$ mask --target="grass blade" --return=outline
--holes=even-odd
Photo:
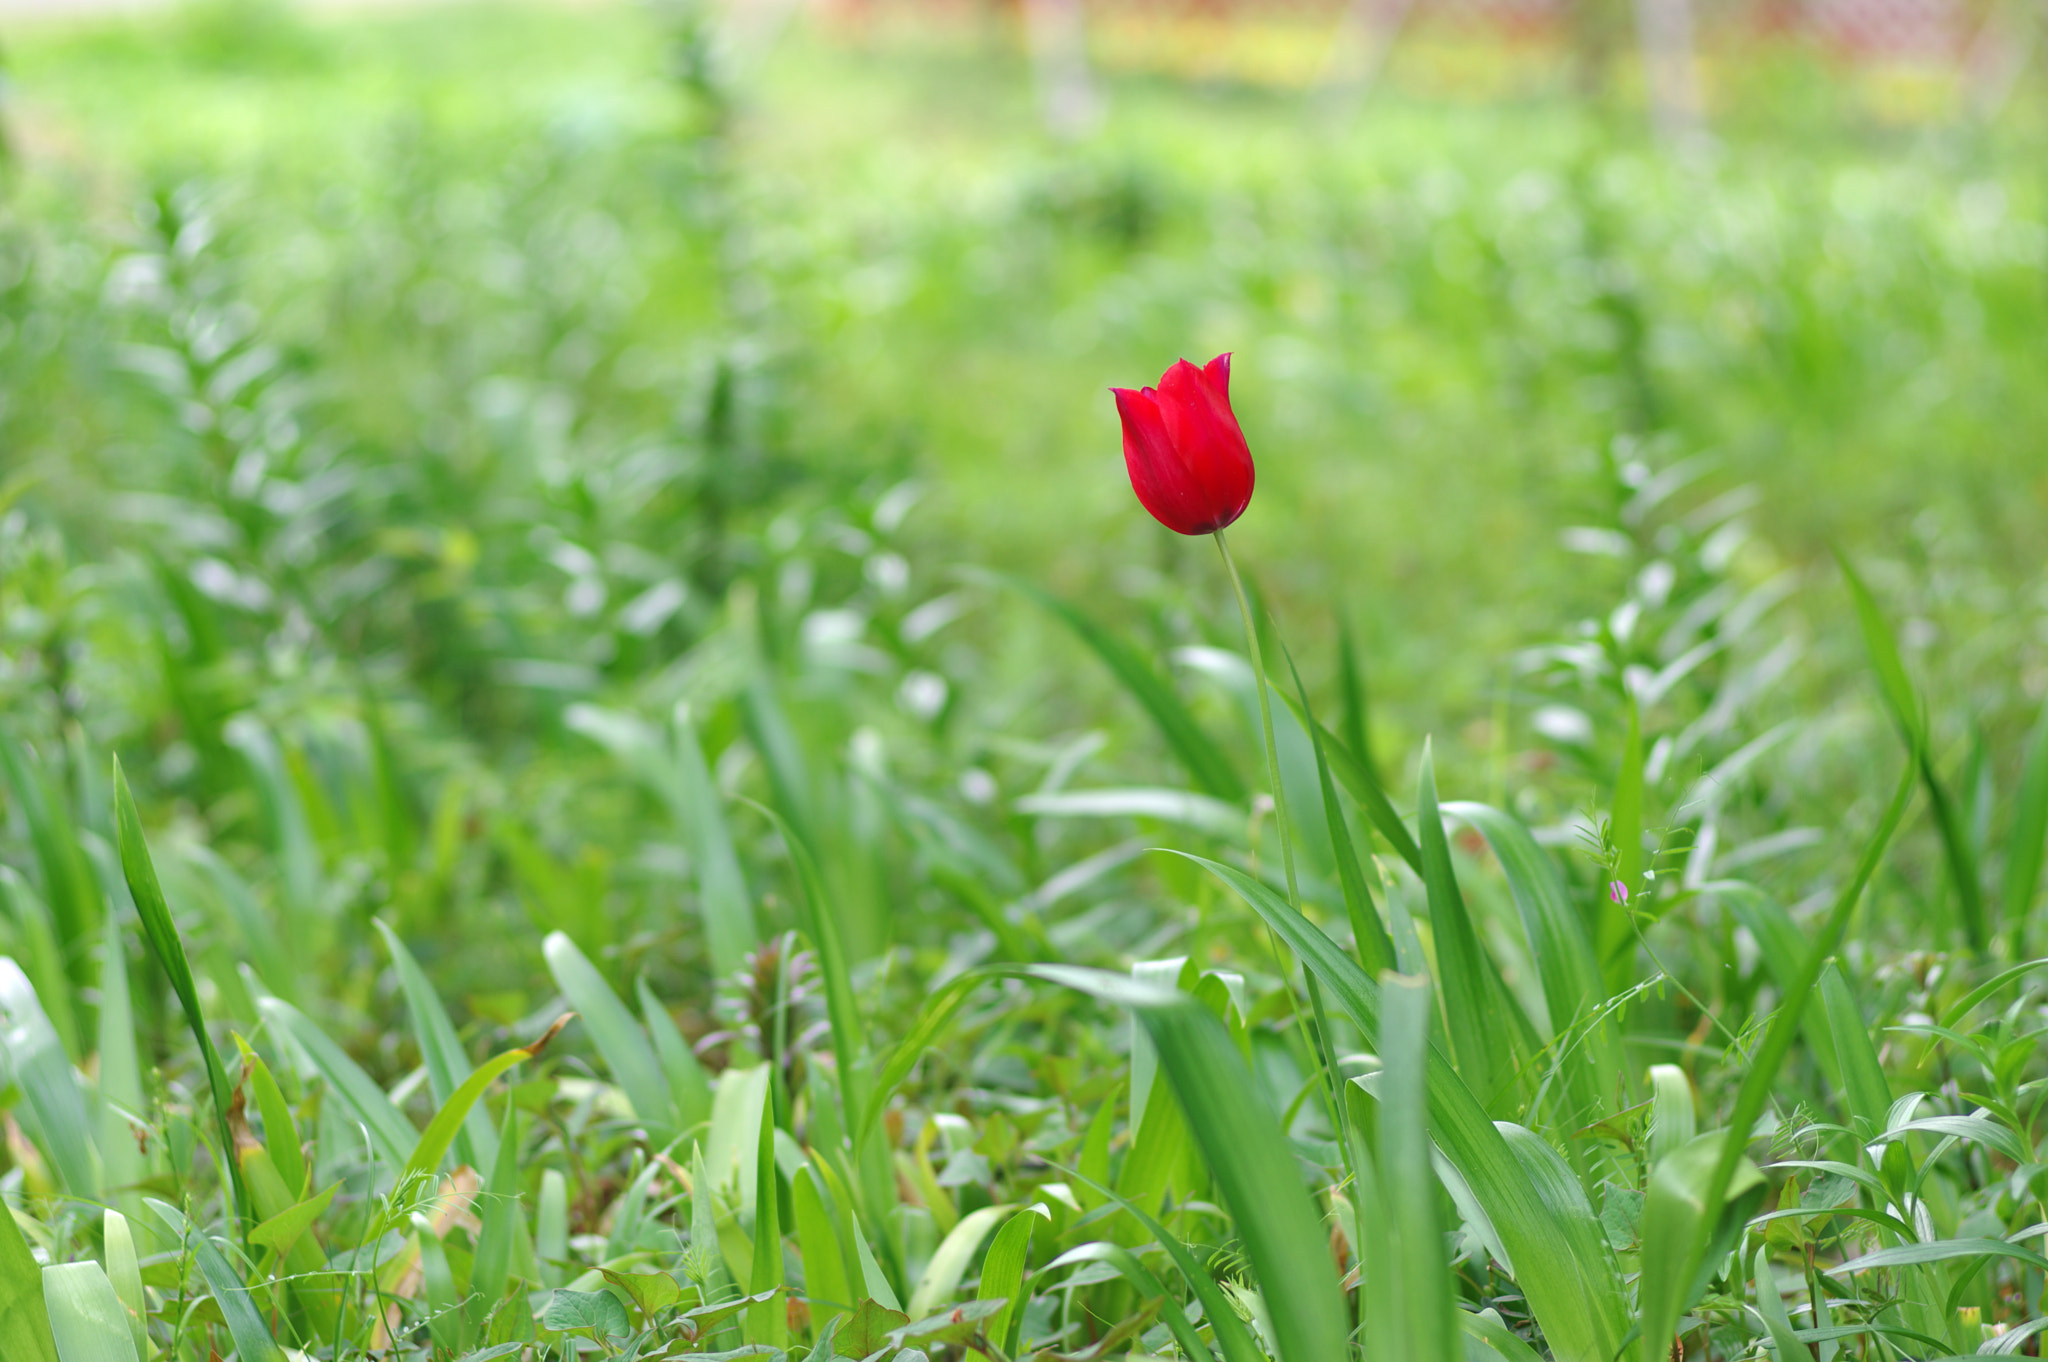
[[[29,826],[30,841],[43,877],[45,900],[72,982],[81,988],[90,986],[88,946],[100,927],[102,898],[65,802],[31,761],[25,751],[10,738],[0,734],[0,772],[12,790]]]
[[[434,1172],[482,1095],[496,1078],[516,1065],[539,1055],[575,1014],[571,1013],[560,1016],[540,1038],[528,1045],[503,1052],[478,1067],[444,1103],[419,1138],[399,1178],[401,1186],[410,1178]]]
[[[543,942],[543,955],[556,984],[582,1018],[613,1079],[658,1146],[673,1136],[674,1113],[668,1081],[644,1032],[604,978],[564,932],[551,932]]]
[[[1393,944],[1374,904],[1337,798],[1319,723],[1313,722],[1305,688],[1290,653],[1287,658],[1299,699],[1300,714],[1312,748],[1333,857],[1361,965],[1372,976],[1395,968],[1396,960]]]
[[[787,1344],[787,1311],[776,1292],[785,1281],[777,1173],[774,1151],[775,1126],[772,1091],[762,1093],[755,1165],[756,1180],[754,1202],[753,1256],[747,1289],[752,1296],[768,1296],[747,1307],[746,1342],[781,1347]]]
[[[679,1132],[685,1134],[709,1119],[712,1106],[712,1094],[707,1076],[669,1014],[643,976],[635,981],[643,1018],[659,1063],[667,1080]]]
[[[1930,745],[1931,736],[1925,704],[1908,678],[1895,638],[1876,599],[1845,556],[1836,555],[1851,595],[1870,658],[1885,703],[1910,749],[1927,792],[1943,849],[1950,882],[1957,896],[1965,937],[1972,951],[1981,955],[1989,944],[1974,846],[1964,827],[1960,811],[1934,769]]]
[[[19,1086],[28,1101],[23,1117],[66,1193],[91,1200],[98,1196],[100,1178],[94,1138],[77,1075],[27,976],[11,958],[0,956],[0,1039],[4,1039],[5,1053],[0,1055],[0,1073]]]
[[[1720,1261],[1768,1189],[1762,1174],[1748,1160],[1737,1158],[1737,1176],[1722,1195],[1713,1195],[1712,1178],[1718,1155],[1729,1146],[1743,1144],[1731,1128],[1700,1136],[1658,1162],[1651,1170],[1642,1219],[1642,1270],[1639,1282],[1640,1336],[1637,1343],[1641,1362],[1668,1362],[1680,1317],[1707,1285],[1705,1266]],[[1706,1251],[1695,1256],[1694,1245],[1708,1246]]]
[[[1382,1012],[1380,1093],[1377,1159],[1370,1165],[1378,1181],[1377,1198],[1390,1234],[1368,1236],[1368,1281],[1376,1318],[1368,1318],[1369,1335],[1378,1345],[1375,1357],[1391,1362],[1454,1362],[1459,1356],[1450,1271],[1442,1252],[1443,1237],[1427,1122],[1427,1060],[1433,1005],[1427,979],[1387,972],[1380,975]]]
[[[1626,702],[1627,728],[1612,801],[1611,831],[1618,858],[1614,873],[1626,892],[1624,902],[1616,903],[1605,892],[1597,899],[1598,925],[1596,950],[1610,994],[1619,991],[1632,977],[1632,949],[1635,937],[1630,923],[1628,905],[1639,901],[1644,881],[1644,759],[1639,712],[1632,695]]]
[[[467,1307],[473,1331],[480,1331],[504,1295],[509,1282],[515,1230],[522,1215],[518,1184],[518,1165],[521,1140],[520,1113],[516,1103],[508,1102],[497,1144],[497,1153],[484,1187],[479,1214],[480,1224],[470,1276],[471,1294]]]
[[[998,1204],[977,1209],[962,1218],[939,1244],[909,1301],[907,1312],[914,1321],[928,1316],[951,1298],[983,1242],[1014,1207]]]
[[[1336,779],[1352,797],[1373,827],[1388,844],[1418,875],[1423,872],[1419,846],[1389,799],[1382,784],[1372,770],[1326,727],[1320,725],[1300,707],[1299,701],[1282,693],[1282,698],[1307,730],[1313,726]]]
[[[231,1151],[236,1147],[228,1123],[232,1095],[220,1057],[207,1031],[186,953],[160,884],[143,835],[138,813],[118,756],[113,761],[113,776],[117,846],[125,877],[148,942],[180,1002],[188,1026],[201,1053],[215,1110],[223,1160],[229,1168],[237,1217],[246,1220],[250,1210],[247,1192]]]
[[[1348,1327],[1325,1232],[1305,1190],[1293,1153],[1223,1025],[1192,996],[1142,985],[1120,976],[1062,966],[1039,966],[1035,975],[1137,1011],[1159,1053],[1160,1066],[1234,1218],[1236,1231],[1268,1305],[1282,1362],[1321,1362],[1346,1355]]]
[[[1843,1095],[1852,1127],[1856,1130],[1859,1144],[1875,1140],[1885,1129],[1893,1098],[1868,1027],[1836,961],[1829,961],[1820,979],[1821,1002],[1841,1070]]]
[[[118,922],[110,917],[106,929],[101,967],[97,1049],[99,1094],[98,1135],[106,1183],[110,1189],[128,1188],[141,1181],[148,1171],[149,1159],[137,1148],[133,1128],[122,1110],[139,1114],[146,1111],[123,943]]]
[[[372,922],[388,947],[406,999],[408,1013],[436,1103],[445,1105],[470,1074],[470,1066],[451,1021],[433,987],[396,933],[380,917]],[[456,1135],[459,1161],[480,1170],[495,1162],[495,1138],[485,1113],[475,1109]]]
[[[1505,1051],[1506,1029],[1496,971],[1483,949],[1456,881],[1437,798],[1430,745],[1425,741],[1418,787],[1417,816],[1425,885],[1451,1049],[1460,1073],[1468,1085],[1490,1103],[1513,1070],[1512,1056]]]
[[[212,1238],[192,1226],[178,1209],[152,1197],[145,1203],[168,1225],[192,1254],[235,1343],[238,1362],[288,1362],[256,1306],[246,1284]]]
[[[63,1362],[140,1362],[125,1311],[101,1265],[90,1260],[50,1266],[42,1270],[44,1298],[57,1351]]]
[[[1003,574],[990,573],[989,578],[1013,590],[1061,621],[1107,666],[1130,696],[1143,708],[1182,765],[1206,794],[1231,803],[1241,803],[1248,789],[1224,750],[1204,731],[1180,697],[1146,657],[1080,609],[1029,582]]]
[[[148,1307],[143,1285],[139,1260],[129,1219],[118,1211],[109,1210],[103,1213],[103,1241],[110,1284],[122,1306],[138,1356],[147,1357],[149,1350],[147,1327]]]
[[[394,1173],[405,1165],[418,1141],[418,1133],[378,1084],[311,1020],[280,998],[261,997],[257,1006],[265,1021],[292,1044],[368,1132],[374,1149]]]
[[[977,1293],[978,1300],[1004,1300],[1004,1307],[987,1321],[986,1334],[1005,1356],[1013,1356],[1018,1349],[1027,1300],[1024,1280],[1031,1245],[1038,1222],[1051,1219],[1043,1206],[1034,1206],[1011,1217],[997,1233],[984,1258]],[[1208,1362],[1206,1348],[1189,1350],[1191,1355]]]
[[[792,1181],[793,1212],[805,1282],[805,1291],[815,1328],[820,1328],[854,1304],[848,1282],[848,1268],[833,1217],[826,1207],[810,1166],[799,1169]]]

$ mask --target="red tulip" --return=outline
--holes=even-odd
[[[1225,352],[1200,369],[1182,358],[1166,371],[1157,389],[1113,389],[1122,423],[1124,455],[1135,494],[1148,512],[1165,526],[1187,536],[1213,533],[1233,523],[1245,511],[1254,489],[1254,465],[1244,436],[1229,404],[1228,387],[1230,354]]]

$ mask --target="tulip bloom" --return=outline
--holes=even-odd
[[[1156,389],[1113,389],[1122,425],[1124,454],[1133,489],[1146,510],[1166,527],[1189,536],[1214,533],[1233,523],[1245,511],[1254,489],[1254,468],[1246,440],[1228,402],[1229,352],[1199,368],[1182,359],[1167,370]]]

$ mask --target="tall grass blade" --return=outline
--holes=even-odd
[[[54,1265],[43,1269],[44,1298],[57,1350],[62,1362],[140,1362],[125,1311],[104,1269],[96,1262],[86,1261]]]
[[[283,1036],[326,1082],[331,1092],[368,1131],[372,1147],[394,1174],[407,1163],[420,1136],[379,1085],[310,1019],[282,999],[266,996],[258,999],[258,1010],[268,1025]]]
[[[1359,661],[1353,633],[1348,619],[1339,616],[1338,641],[1338,680],[1340,696],[1340,732],[1343,741],[1357,759],[1363,771],[1378,781],[1378,767],[1371,748],[1369,700],[1364,674]]]
[[[127,1320],[138,1356],[147,1357],[149,1353],[147,1329],[148,1308],[138,1256],[130,1222],[121,1212],[110,1210],[104,1212],[102,1236],[108,1277]]]
[[[1429,1057],[1430,1128],[1434,1142],[1470,1188],[1515,1265],[1515,1277],[1559,1362],[1612,1362],[1620,1348],[1628,1309],[1613,1249],[1568,1170],[1562,1172],[1577,1202],[1547,1188],[1508,1140],[1516,1126],[1496,1126],[1440,1049],[1432,1045]],[[1329,988],[1332,1001],[1349,1015],[1371,1044],[1381,1044],[1380,990],[1335,943],[1264,884],[1234,867],[1187,855],[1238,893]]]
[[[746,1342],[781,1347],[787,1344],[787,1311],[776,1291],[785,1281],[777,1173],[774,1149],[775,1126],[772,1091],[762,1093],[755,1165],[756,1182],[754,1199],[753,1256],[747,1289],[752,1296],[768,1295],[747,1307]]]
[[[1010,1205],[998,1204],[977,1209],[962,1217],[939,1244],[910,1299],[907,1311],[914,1321],[931,1314],[951,1299],[984,1241],[1014,1208]]]
[[[170,1228],[197,1264],[236,1346],[237,1362],[288,1362],[284,1353],[255,1304],[246,1283],[211,1237],[192,1225],[177,1208],[151,1197],[145,1202]]]
[[[390,951],[434,1099],[444,1106],[472,1071],[453,1025],[434,988],[396,933],[380,918],[372,921]],[[459,1161],[474,1168],[485,1169],[495,1160],[496,1140],[485,1112],[475,1108],[455,1137]]]
[[[1418,786],[1417,815],[1425,885],[1451,1049],[1461,1076],[1490,1105],[1513,1069],[1497,973],[1480,942],[1455,877],[1437,798],[1430,745],[1425,741]]]
[[[643,1018],[659,1063],[668,1082],[679,1133],[686,1134],[710,1118],[713,1099],[708,1079],[701,1065],[676,1026],[673,1019],[643,977],[635,981]]]
[[[1830,961],[1822,972],[1820,982],[1821,1004],[1840,1065],[1843,1093],[1851,1123],[1861,1143],[1873,1142],[1886,1128],[1893,1098],[1866,1021],[1836,961]]]
[[[20,965],[30,980],[65,1051],[76,1062],[86,1057],[78,1029],[78,1012],[65,951],[45,905],[27,881],[11,867],[0,865],[0,905],[13,924]]]
[[[113,761],[116,837],[122,868],[148,944],[172,985],[204,1063],[218,1127],[221,1154],[230,1171],[236,1215],[244,1220],[250,1213],[248,1195],[231,1152],[236,1147],[229,1125],[231,1092],[220,1057],[208,1033],[187,957],[148,851],[137,810],[118,756]]]
[[[1926,707],[1907,674],[1894,635],[1875,597],[1845,556],[1836,555],[1851,595],[1868,652],[1885,703],[1913,755],[1927,792],[1943,850],[1950,883],[1957,897],[1965,939],[1972,951],[1981,955],[1990,944],[1974,843],[1968,835],[1960,810],[1934,769],[1929,720]]]
[[[514,1066],[539,1055],[575,1014],[560,1016],[541,1037],[528,1045],[503,1052],[478,1067],[449,1097],[420,1136],[398,1179],[401,1185],[413,1177],[434,1172],[491,1082]]]
[[[1213,1362],[1213,1356],[1178,1302],[1131,1250],[1115,1244],[1098,1241],[1085,1244],[1062,1254],[1047,1265],[1047,1271],[1083,1262],[1103,1262],[1112,1265],[1144,1300],[1156,1302],[1170,1332],[1183,1353],[1193,1362]],[[996,1333],[992,1316],[988,1333],[993,1339]]]
[[[1306,729],[1314,726],[1334,776],[1356,802],[1373,828],[1419,876],[1422,872],[1420,848],[1388,797],[1377,775],[1326,727],[1320,726],[1302,707],[1296,698],[1282,693],[1282,698]]]
[[[1617,855],[1615,874],[1626,898],[1618,904],[1605,892],[1597,899],[1598,923],[1597,953],[1610,994],[1624,986],[1633,974],[1631,948],[1634,941],[1629,906],[1639,900],[1644,884],[1645,857],[1644,756],[1639,712],[1633,694],[1626,701],[1627,726],[1612,799],[1611,832]]]
[[[1142,985],[1119,976],[1061,966],[1041,966],[1032,971],[1040,977],[1133,1009],[1141,1017],[1158,1051],[1162,1070],[1228,1207],[1269,1310],[1282,1362],[1315,1362],[1344,1356],[1349,1329],[1324,1231],[1305,1190],[1294,1156],[1224,1026],[1192,996]]]
[[[128,1189],[141,1181],[148,1170],[148,1160],[136,1144],[133,1125],[123,1111],[139,1114],[146,1112],[124,948],[118,921],[109,917],[103,946],[98,1023],[98,1082],[100,1099],[97,1131],[106,1182],[110,1189]]]
[[[1225,752],[1202,728],[1176,692],[1145,657],[1116,634],[1073,605],[1027,581],[1001,574],[989,574],[990,578],[1025,597],[1063,623],[1108,667],[1129,695],[1139,703],[1188,773],[1205,793],[1233,804],[1246,798],[1247,786]]]
[[[808,1165],[798,1170],[792,1181],[792,1206],[805,1282],[805,1292],[815,1327],[821,1327],[854,1304],[847,1263],[833,1215],[827,1209],[812,1170]]]
[[[4,776],[28,824],[31,844],[41,871],[46,902],[70,978],[79,988],[91,987],[88,947],[101,928],[102,900],[93,872],[64,799],[12,738],[0,732],[0,776]]]
[[[674,1111],[669,1084],[645,1033],[597,969],[564,932],[551,932],[543,942],[543,956],[558,987],[583,1019],[612,1077],[624,1093],[637,1118],[646,1125],[656,1145],[664,1143],[673,1136]]]
[[[1428,980],[1389,972],[1380,975],[1382,1016],[1377,1158],[1371,1164],[1379,1183],[1377,1200],[1386,1217],[1388,1234],[1368,1233],[1367,1275],[1375,1317],[1367,1320],[1368,1336],[1378,1344],[1373,1356],[1386,1362],[1455,1362],[1461,1352],[1453,1318],[1455,1296],[1449,1268],[1442,1253],[1443,1235],[1427,1125],[1427,1054],[1434,1010]]]
[[[1711,1185],[1718,1156],[1731,1144],[1739,1149],[1744,1142],[1732,1128],[1699,1136],[1652,1167],[1642,1217],[1642,1268],[1638,1289],[1640,1335],[1637,1348],[1642,1362],[1669,1362],[1680,1317],[1707,1286],[1707,1268],[1726,1254],[1768,1189],[1762,1174],[1745,1159],[1738,1158],[1735,1177],[1718,1196]]]
[[[1349,829],[1338,803],[1319,723],[1313,722],[1306,691],[1290,653],[1287,659],[1295,684],[1303,726],[1310,739],[1334,862],[1361,964],[1371,976],[1396,968],[1394,945],[1374,905]]]
[[[1025,1278],[1031,1244],[1038,1224],[1051,1218],[1043,1206],[1033,1206],[1011,1217],[996,1234],[984,1258],[976,1299],[1005,1301],[1002,1309],[988,1319],[986,1334],[1005,1356],[1013,1356],[1018,1349],[1027,1301]],[[1190,1355],[1207,1360],[1207,1349],[1190,1350]]]
[[[518,1182],[518,1168],[521,1140],[520,1113],[517,1103],[508,1102],[497,1142],[497,1152],[484,1185],[479,1210],[480,1223],[470,1275],[471,1294],[466,1307],[473,1328],[480,1331],[505,1294],[510,1278],[515,1234],[523,1215]]]

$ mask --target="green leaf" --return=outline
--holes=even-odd
[[[1373,827],[1396,853],[1419,875],[1423,871],[1419,847],[1390,801],[1376,775],[1329,730],[1314,721],[1299,705],[1297,699],[1282,694],[1282,699],[1293,710],[1305,729],[1313,727],[1336,779],[1352,797]]]
[[[636,1117],[646,1125],[657,1146],[673,1137],[674,1113],[669,1084],[645,1033],[604,978],[564,932],[550,932],[543,942],[543,956],[558,987],[582,1018],[614,1082],[623,1091]]]
[[[2044,851],[2048,851],[2048,702],[2044,702],[2042,712],[2031,734],[2015,799],[2007,847],[2004,889],[2004,913],[2015,959],[2025,954],[2025,927],[2041,881]]]
[[[479,1209],[480,1227],[470,1277],[471,1293],[467,1308],[473,1329],[480,1329],[505,1294],[510,1277],[514,1234],[522,1225],[518,1172],[521,1128],[519,1107],[516,1102],[508,1102],[497,1142],[497,1154],[485,1183]]]
[[[994,1236],[983,1262],[977,1293],[978,1300],[1003,1300],[1003,1308],[988,1319],[987,1336],[1007,1356],[1017,1353],[1027,1300],[1024,1284],[1025,1273],[1034,1232],[1040,1220],[1050,1220],[1050,1215],[1041,1204],[1013,1215]],[[1190,1349],[1191,1355],[1206,1359],[1206,1348],[1197,1353]]]
[[[1660,1064],[1651,1066],[1649,1073],[1652,1092],[1651,1119],[1648,1143],[1648,1160],[1653,1166],[1693,1141],[1697,1134],[1697,1117],[1692,1084],[1683,1069],[1675,1065]]]
[[[1579,1192],[1576,1206],[1544,1183],[1507,1140],[1513,1126],[1496,1127],[1440,1050],[1432,1045],[1429,1057],[1430,1128],[1434,1142],[1468,1185],[1514,1263],[1518,1281],[1558,1362],[1612,1362],[1622,1346],[1627,1310],[1619,1268],[1599,1223]],[[1240,894],[1329,989],[1332,1000],[1350,1016],[1372,1045],[1381,1043],[1380,989],[1327,936],[1262,883],[1234,867],[1186,855]]]
[[[1614,789],[1611,831],[1618,858],[1614,873],[1625,889],[1626,900],[1618,905],[1604,892],[1598,897],[1598,938],[1596,948],[1611,995],[1625,985],[1632,975],[1634,933],[1629,920],[1630,906],[1638,902],[1644,886],[1644,759],[1639,712],[1632,694],[1626,701],[1627,729]]]
[[[827,1321],[844,1313],[852,1303],[847,1264],[839,1234],[826,1207],[811,1168],[807,1166],[797,1171],[792,1181],[793,1213],[803,1267],[806,1297],[809,1302],[815,1327],[822,1328]]]
[[[635,981],[643,1018],[668,1084],[679,1132],[685,1134],[709,1119],[713,1100],[707,1076],[668,1012],[653,992],[644,976]]]
[[[1112,1266],[1148,1301],[1158,1302],[1169,1329],[1183,1352],[1196,1362],[1213,1362],[1213,1356],[1178,1303],[1130,1249],[1109,1242],[1098,1241],[1081,1245],[1062,1254],[1046,1266],[1045,1272],[1080,1262],[1106,1262]],[[1002,1341],[992,1319],[988,1336],[1000,1345]],[[1008,1350],[1014,1350],[1014,1341]]]
[[[399,937],[380,917],[372,920],[392,956],[434,1100],[445,1105],[471,1072],[470,1064],[437,993]],[[486,1113],[474,1109],[456,1136],[459,1161],[480,1170],[495,1161],[496,1143]]]
[[[0,734],[0,772],[13,791],[29,829],[30,840],[41,872],[48,910],[62,955],[69,961],[70,981],[81,987],[90,986],[88,944],[100,931],[103,898],[63,797],[31,763],[26,752],[10,738]],[[75,1030],[75,1022],[67,1017],[67,1026]]]
[[[601,1269],[603,1277],[614,1286],[626,1292],[643,1316],[650,1317],[678,1303],[683,1298],[683,1288],[670,1273],[657,1270],[627,1272]]]
[[[152,1197],[144,1200],[191,1252],[233,1338],[239,1362],[286,1362],[284,1351],[280,1348],[254,1303],[247,1286],[211,1237],[191,1226],[179,1209]]]
[[[1769,1249],[1767,1245],[1759,1245],[1754,1258],[1754,1274],[1758,1298],[1758,1310],[1765,1323],[1775,1362],[1812,1362],[1812,1354],[1796,1334],[1769,1262]]]
[[[1143,708],[1182,765],[1206,794],[1235,805],[1246,799],[1246,785],[1222,748],[1204,731],[1174,689],[1145,656],[1076,607],[1029,582],[1003,574],[990,573],[986,576],[1032,601],[1066,625],[1108,667],[1129,695]]]
[[[747,1288],[757,1295],[769,1296],[748,1309],[745,1331],[747,1342],[781,1347],[787,1344],[787,1313],[781,1302],[774,1298],[785,1280],[779,1206],[779,1193],[774,1148],[775,1128],[772,1091],[763,1091],[757,1136],[756,1183],[754,1210],[753,1258]]]
[[[1908,1244],[1877,1250],[1848,1261],[1834,1270],[1846,1273],[1855,1273],[1877,1268],[1911,1266],[1964,1259],[1987,1258],[2012,1260],[2048,1273],[2048,1258],[2038,1252],[2004,1240],[1976,1238],[1960,1239]]]
[[[287,1253],[300,1236],[325,1212],[342,1185],[338,1181],[318,1194],[302,1200],[264,1221],[249,1233],[250,1242],[270,1249],[281,1258]]]
[[[622,1339],[631,1333],[631,1322],[624,1305],[609,1291],[578,1291],[559,1289],[554,1292],[543,1314],[542,1323],[546,1328],[563,1332],[587,1332],[597,1339]]]
[[[1496,970],[1483,950],[1455,878],[1437,798],[1430,744],[1424,743],[1418,787],[1417,817],[1423,869],[1450,1046],[1461,1076],[1490,1106],[1503,1084],[1510,1080],[1513,1069]]]
[[[889,1333],[911,1322],[909,1316],[901,1311],[886,1306],[872,1299],[863,1299],[836,1338],[836,1345],[842,1355],[850,1359],[865,1359],[887,1346]]]
[[[232,1095],[220,1057],[207,1031],[189,963],[146,844],[137,810],[118,756],[112,763],[118,852],[126,880],[148,942],[182,1006],[187,1024],[203,1058],[214,1106],[223,1157],[230,1171],[237,1217],[249,1215],[249,1201],[236,1160],[227,1154],[236,1147],[228,1122]]]
[[[1311,1362],[1344,1356],[1349,1332],[1325,1233],[1304,1188],[1301,1173],[1271,1111],[1220,1021],[1190,995],[1141,985],[1120,976],[1062,966],[1038,966],[1033,972],[1043,978],[1136,1010],[1159,1053],[1161,1068],[1230,1211],[1251,1267],[1268,1304],[1282,1362]]]
[[[60,1362],[45,1301],[41,1273],[10,1207],[0,1200],[0,1356],[11,1362]]]
[[[138,1356],[147,1357],[149,1350],[147,1331],[148,1308],[131,1224],[122,1213],[110,1209],[103,1213],[103,1238],[107,1273],[112,1287],[123,1308]]]
[[[140,1362],[126,1312],[107,1275],[98,1263],[88,1260],[43,1268],[43,1295],[60,1362]]]

